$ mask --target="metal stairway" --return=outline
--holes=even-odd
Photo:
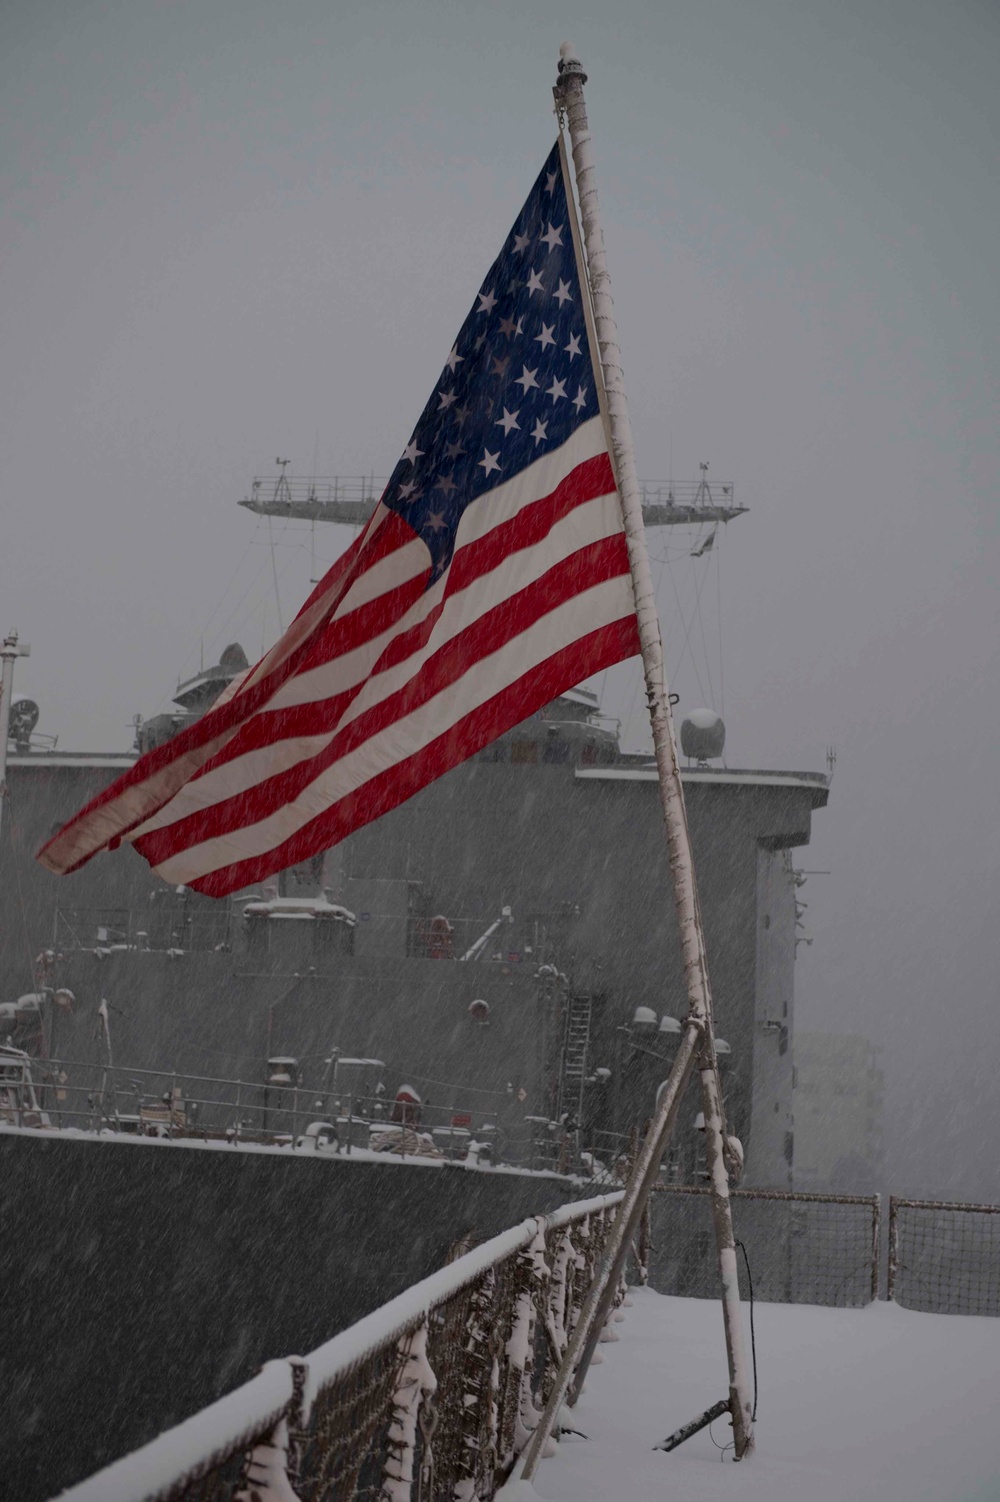
[[[592,1017],[592,995],[588,992],[570,995],[565,1012],[565,1025],[559,1098],[559,1119],[568,1114],[579,1127],[582,1119],[583,1098],[588,1059]]]

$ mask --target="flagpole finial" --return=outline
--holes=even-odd
[[[566,81],[569,76],[577,76],[582,83],[586,83],[587,77],[574,45],[568,41],[561,43],[558,70],[560,83]]]

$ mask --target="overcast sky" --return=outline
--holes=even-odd
[[[550,91],[559,44],[568,31],[585,60],[609,256],[641,475],[693,479],[701,460],[751,508],[703,560],[689,558],[698,534],[661,531],[651,536],[669,664],[685,710],[706,701],[726,712],[729,765],[824,770],[828,745],[838,753],[831,800],[797,862],[817,875],[802,889],[813,946],[799,951],[799,1026],[866,1033],[884,1047],[893,1187],[999,1194],[998,706],[997,176],[1000,9],[984,0],[708,0],[682,7],[645,0],[566,6],[517,0],[286,0],[280,7],[257,0],[7,0],[0,13],[0,190],[4,224],[0,622],[32,642],[17,683],[42,703],[40,726],[68,748],[126,749],[131,716],[167,706],[173,686],[237,637],[253,658],[277,631],[271,545],[285,623],[308,589],[310,529],[266,525],[234,504],[280,455],[299,473],[387,475],[400,454],[458,328],[554,137]],[[631,747],[645,743],[637,671],[629,665],[600,685]],[[348,539],[341,529],[317,529],[316,557],[330,559]]]

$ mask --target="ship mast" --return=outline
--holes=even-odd
[[[2,676],[0,680],[0,823],[2,823],[3,808],[6,798],[6,773],[13,685],[14,662],[18,656],[29,656],[30,645],[19,641],[18,632],[11,630],[4,639],[0,651],[2,662]]]

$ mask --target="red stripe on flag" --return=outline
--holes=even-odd
[[[299,619],[352,567],[358,554],[364,554],[364,567],[353,577],[358,577],[391,553],[412,540],[414,534],[407,525],[403,533],[394,523],[400,520],[398,514],[386,508],[383,518],[374,534],[370,531],[379,507],[377,502],[368,522],[341,557],[334,561],[297,613],[295,619]]]
[[[476,669],[486,658],[529,629],[551,611],[591,587],[629,571],[625,537],[618,532],[577,552],[548,571],[541,579],[496,606],[434,652],[403,687],[358,716],[338,734],[318,754],[257,783],[250,788],[138,838],[134,846],[155,867],[183,849],[258,822],[294,800],[327,768]],[[322,733],[328,701],[320,705],[299,707],[301,711],[315,711],[315,719],[299,718],[294,737]],[[205,774],[232,760],[228,746],[215,764],[206,765]],[[270,735],[264,735],[263,744],[272,744],[277,738],[273,722]],[[274,716],[291,715],[295,711],[280,711]]]
[[[329,808],[284,843],[259,856],[236,863],[187,883],[196,890],[218,898],[260,881],[279,869],[284,869],[332,846],[403,802],[492,741],[516,719],[527,717],[578,681],[639,652],[637,625],[633,614],[581,638],[531,670],[418,752],[393,765]]]
[[[456,552],[442,601],[421,621],[392,638],[370,670],[368,679],[387,671],[423,648],[447,605],[450,596],[490,572],[514,552],[539,544],[557,523],[581,505],[608,493],[613,481],[606,454],[578,466],[550,495],[523,509],[524,525],[516,517]],[[267,745],[299,736],[318,735],[333,728],[368,680],[364,678],[339,694],[282,709],[263,709],[195,775],[201,777],[223,763]],[[356,636],[353,615],[331,624],[324,647],[318,646],[301,670],[315,670],[387,629],[386,623],[373,627],[374,615],[367,615]],[[415,602],[410,585],[404,587],[406,609]],[[387,615],[397,613],[387,607]]]
[[[614,492],[614,482],[609,458],[605,452],[576,466],[549,494],[521,507],[516,515],[456,550],[448,572],[447,594],[469,586],[508,557],[537,544],[561,520],[582,504]],[[313,634],[308,652],[296,662],[296,673],[308,671],[359,647],[389,629],[393,621],[400,619],[424,590],[427,573],[386,592],[368,604],[334,617]],[[381,660],[374,672],[402,659],[401,655]],[[405,653],[405,634],[393,651]],[[419,634],[421,626],[411,628]]]
[[[144,754],[129,770],[85,805],[38,853],[38,860],[53,870],[65,874],[77,869],[108,842],[108,833],[96,844],[90,842],[80,856],[69,861],[56,854],[59,847],[72,844],[72,836],[94,817],[106,810],[114,818],[113,804],[133,789],[138,792],[149,783],[148,795],[138,813],[119,822],[112,833],[118,840],[154,814],[190,780],[209,757],[218,754],[244,721],[264,706],[282,684],[301,670],[302,658],[308,655],[313,637],[309,636],[269,674],[241,689],[231,699],[215,707],[163,745]],[[376,534],[380,557],[413,541],[414,533],[399,516],[391,512]],[[358,553],[349,574],[335,565],[331,573],[338,573],[340,587],[331,603],[332,610],[348,586],[370,569],[373,559]],[[46,852],[53,852],[54,860],[46,860]],[[258,662],[248,679],[260,669]]]
[[[407,610],[424,586],[426,573],[339,618],[335,610],[350,586],[375,564],[412,541],[414,533],[398,514],[389,512],[366,546],[367,530],[331,568],[296,617],[297,622],[325,595],[330,594],[331,619],[320,623],[292,653],[258,681],[253,681],[260,664],[248,675],[248,685],[163,745],[143,755],[130,770],[94,798],[38,852],[41,863],[65,873],[77,869],[112,838],[120,839],[163,807],[185,784],[229,752],[234,737],[243,743],[240,732],[287,680],[357,646],[386,629]],[[576,506],[614,490],[609,457],[604,453],[581,463],[547,496],[523,507],[517,515],[457,552],[451,570],[458,569],[454,589],[473,580],[519,547],[530,546]],[[133,789],[140,806],[116,814],[113,805]],[[412,642],[403,640],[379,670],[394,663]],[[102,813],[91,838],[85,826]],[[83,850],[71,854],[78,838]]]

